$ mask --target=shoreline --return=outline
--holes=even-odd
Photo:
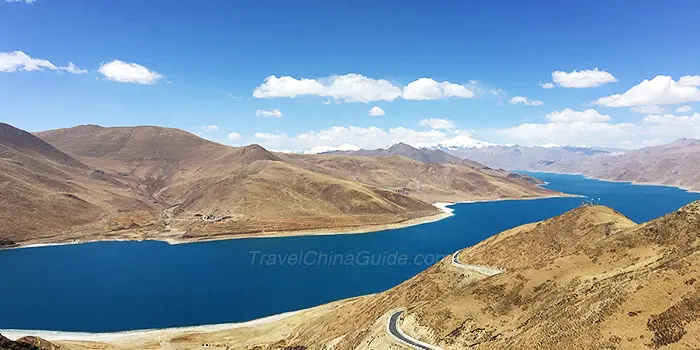
[[[667,184],[655,182],[641,182],[625,180],[619,180],[609,179],[601,177],[595,177],[587,175],[582,173],[562,172],[551,171],[537,170],[512,170],[515,171],[525,171],[535,173],[562,174],[560,175],[574,175],[581,176],[589,180],[596,180],[600,181],[618,183],[622,183],[641,186],[649,186],[670,187],[679,189],[689,193],[700,193],[700,190],[694,190],[690,188],[680,185]]]
[[[25,249],[102,242],[161,242],[172,245],[201,243],[237,239],[258,239],[308,236],[321,236],[363,234],[389,230],[400,229],[439,221],[455,215],[453,209],[447,207],[456,204],[509,201],[570,197],[584,197],[580,195],[563,193],[559,194],[538,197],[482,199],[450,202],[436,202],[431,204],[443,212],[432,215],[394,223],[340,228],[325,228],[290,231],[273,231],[265,233],[225,234],[214,237],[204,237],[200,239],[188,240],[181,240],[168,237],[149,237],[145,239],[115,238],[87,240],[74,239],[69,242],[49,242],[45,243],[28,241],[27,243],[20,243],[12,247],[0,248],[2,250]]]
[[[204,237],[200,239],[184,240],[156,236],[145,239],[115,238],[87,240],[82,240],[74,239],[70,242],[58,242],[36,243],[29,242],[28,244],[20,243],[12,247],[0,248],[0,250],[10,250],[72,245],[102,242],[162,242],[171,245],[190,244],[239,239],[251,239],[274,238],[308,236],[321,236],[359,234],[398,229],[435,222],[454,215],[438,207],[443,212],[432,215],[393,223],[341,228],[324,228],[303,230],[287,231],[273,231],[265,233],[225,234],[213,237]]]
[[[311,309],[307,308],[301,310],[291,311],[243,322],[178,327],[146,329],[112,332],[83,332],[36,330],[8,329],[0,329],[0,334],[12,340],[16,340],[22,337],[29,336],[35,336],[50,341],[75,341],[114,342],[128,340],[131,338],[139,338],[151,336],[156,336],[177,335],[185,333],[208,333],[233,329],[258,326],[282,320]]]

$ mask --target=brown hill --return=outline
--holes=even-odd
[[[415,160],[400,156],[373,157],[363,156],[348,156],[327,154],[317,155],[279,155],[286,160],[310,170],[332,176],[381,188],[392,189],[429,202],[446,201],[463,201],[508,198],[524,198],[551,195],[551,191],[538,187],[537,182],[528,177],[500,170],[495,170],[474,162],[466,163],[450,163],[444,164],[419,162]]]
[[[74,230],[89,232],[108,223],[106,212],[113,212],[112,218],[125,217],[136,211],[146,213],[150,212],[148,206],[136,199],[115,180],[88,168],[85,164],[62,152],[33,135],[6,124],[0,124],[0,223],[0,239],[7,245],[40,237],[50,237]]]
[[[434,163],[443,164],[453,162],[460,162],[461,158],[453,156],[443,151],[435,149],[416,148],[404,143],[399,143],[387,148],[381,148],[372,150],[340,151],[327,152],[326,154],[348,155],[355,156],[371,156],[375,157],[398,156],[406,157],[424,163]]]
[[[14,174],[2,194],[8,199],[0,213],[7,224],[10,239],[19,242],[57,242],[114,238],[182,240],[195,240],[313,230],[366,230],[441,215],[441,211],[425,201],[445,201],[546,196],[556,194],[538,187],[526,178],[472,164],[426,164],[402,157],[356,157],[332,155],[298,156],[272,153],[259,146],[231,147],[208,141],[181,130],[149,126],[109,128],[87,125],[31,134],[9,127],[2,135],[6,145],[5,160],[22,158],[21,164],[5,161],[6,175]]]
[[[279,321],[211,333],[169,333],[165,338],[158,333],[136,339],[141,349],[158,348],[164,340],[176,348],[186,348],[200,344],[232,349],[405,349],[386,333],[388,317],[395,308],[407,309],[399,325],[409,336],[445,349],[693,349],[700,348],[700,257],[700,202],[696,202],[663,217],[638,225],[611,208],[587,205],[550,219],[510,229],[462,251],[458,256],[459,263],[502,267],[506,272],[489,277],[453,264],[451,255],[413,278],[386,292],[342,301],[307,310]],[[134,343],[113,344],[120,349]]]

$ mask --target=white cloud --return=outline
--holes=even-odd
[[[555,84],[551,82],[547,82],[545,83],[541,83],[540,86],[541,87],[545,89],[551,89],[555,87]]]
[[[278,109],[266,110],[262,110],[258,109],[257,111],[256,109],[256,116],[258,117],[273,118],[282,118],[283,116],[282,112]]]
[[[67,72],[73,74],[84,74],[88,73],[88,70],[78,68],[73,62],[69,62],[67,66],[63,67],[59,67],[59,69]]]
[[[239,133],[235,132],[230,132],[227,136],[228,139],[231,140],[236,140],[240,138],[242,136]]]
[[[644,118],[645,130],[645,134],[661,139],[665,140],[666,142],[681,138],[700,138],[700,113],[695,113],[691,116],[677,116],[668,114],[664,115],[651,115]]]
[[[429,127],[432,129],[454,129],[455,125],[453,121],[447,119],[435,118],[431,118],[427,119],[423,119],[419,122],[421,126],[424,126]]]
[[[204,125],[206,126],[202,126],[202,129],[207,132],[212,132],[220,130],[218,125]]]
[[[561,111],[555,111],[548,114],[544,117],[550,121],[558,123],[568,123],[581,122],[585,123],[606,122],[611,120],[610,116],[599,113],[596,109],[589,109],[582,111],[575,111],[568,108]]]
[[[645,80],[622,94],[617,94],[599,98],[595,103],[606,106],[613,107],[626,107],[648,105],[657,105],[676,104],[688,102],[700,101],[700,89],[694,85],[695,81],[694,77],[686,76],[682,83],[676,82],[669,76],[663,76],[659,75],[651,80]]]
[[[549,113],[544,117],[550,122],[546,123],[526,123],[513,127],[497,130],[498,134],[506,139],[508,143],[517,143],[525,145],[541,145],[545,144],[568,145],[609,145],[620,146],[618,142],[626,140],[636,135],[637,129],[633,123],[610,123],[611,119],[610,115],[602,114],[594,109],[588,109],[581,111],[576,111],[568,108],[563,110]]]
[[[569,88],[588,88],[600,86],[607,83],[617,82],[618,80],[610,73],[596,68],[593,70],[585,70],[577,71],[575,70],[569,73],[562,71],[554,71],[552,74],[552,78],[553,82],[562,87]]]
[[[515,96],[509,100],[509,103],[514,104],[523,104],[529,106],[540,106],[544,104],[542,101],[536,100],[531,100],[526,97],[522,96]]]
[[[98,70],[106,79],[117,82],[126,83],[132,83],[148,85],[156,84],[163,76],[156,72],[136,63],[128,63],[118,60],[115,60],[101,65]]]
[[[36,0],[4,0],[9,3],[18,2],[23,2],[27,4],[31,4],[35,3]]]
[[[278,77],[273,75],[267,77],[264,82],[254,90],[253,96],[257,98],[268,98],[283,97],[294,98],[298,96],[311,95],[331,98],[337,101],[348,102],[362,102],[366,103],[374,101],[392,101],[401,95],[401,89],[384,79],[372,79],[359,74],[350,73],[345,75],[336,75],[321,79],[309,79],[305,78],[299,79],[289,76]]]
[[[407,100],[434,100],[452,97],[471,98],[474,96],[473,86],[454,84],[446,81],[438,82],[430,78],[420,78],[406,85],[403,91],[402,97]]]
[[[528,123],[522,124],[514,127],[501,130],[509,142],[513,141],[527,145],[532,145],[547,144],[551,143],[563,145],[615,145],[618,141],[635,136],[635,126],[630,123],[610,124],[612,123],[596,122],[591,123],[578,121],[569,123],[559,122],[552,122],[544,124]]]
[[[383,109],[377,106],[373,106],[369,111],[369,115],[372,116],[381,116],[385,115],[385,113]]]
[[[693,110],[691,106],[687,105],[684,105],[679,107],[674,111],[677,113],[683,113],[692,112]]]
[[[470,148],[481,148],[490,146],[494,146],[495,144],[474,139],[468,131],[464,130],[456,130],[455,135],[446,139],[440,141],[436,143],[416,144],[416,147],[437,147],[449,149]]]
[[[679,79],[678,84],[678,85],[685,86],[697,87],[700,86],[700,76],[696,75],[694,76],[684,76]]]
[[[308,150],[303,153],[314,154],[329,152],[334,151],[353,151],[360,150],[359,146],[348,144],[344,144],[339,146],[315,146]]]
[[[635,106],[631,108],[631,110],[638,113],[649,114],[657,114],[662,113],[664,112],[664,108],[659,106],[653,105],[648,106],[644,105],[646,106]]]
[[[68,66],[62,67],[57,66],[48,60],[42,59],[34,58],[21,51],[16,51],[12,52],[0,52],[0,72],[4,72],[8,73],[20,71],[42,71],[47,69],[57,71],[65,71],[72,74],[82,74],[87,73],[87,70],[78,68],[74,63],[69,62]]]

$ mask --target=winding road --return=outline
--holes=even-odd
[[[399,309],[390,315],[387,328],[387,332],[393,337],[401,343],[414,349],[427,350],[442,350],[442,348],[422,342],[405,334],[400,328],[399,323],[401,316],[405,311],[404,309]],[[504,270],[496,268],[478,265],[465,264],[460,262],[458,258],[461,251],[461,249],[453,254],[452,259],[452,265],[461,268],[476,272],[490,277],[496,275],[506,272]]]
[[[459,250],[453,254],[452,265],[455,266],[466,269],[488,276],[492,276],[500,274],[506,271],[501,269],[478,265],[464,264],[458,261],[458,257],[461,250]]]
[[[395,338],[401,343],[415,349],[426,350],[442,350],[441,348],[422,342],[411,337],[405,334],[401,329],[399,325],[400,318],[404,311],[405,310],[398,310],[390,315],[387,329],[388,333]]]

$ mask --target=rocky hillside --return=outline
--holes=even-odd
[[[59,346],[40,338],[36,337],[24,337],[13,341],[7,338],[0,334],[0,350],[60,350],[65,348],[60,346]]]
[[[388,157],[386,156],[403,156],[424,163],[434,163],[443,164],[453,162],[460,162],[461,158],[449,154],[441,150],[434,149],[416,148],[404,143],[399,143],[387,148],[381,148],[373,150],[339,151],[327,152],[327,154],[337,154],[359,156]]]
[[[155,212],[145,200],[129,190],[127,186],[116,178],[90,167],[31,134],[6,124],[0,124],[0,224],[0,245],[8,246],[25,240],[42,236],[49,236],[66,232],[79,231],[87,233],[105,228],[116,229],[136,224],[150,225],[154,220]]]
[[[531,170],[539,170],[572,173],[578,173],[597,178],[619,181],[629,181],[643,183],[651,183],[678,186],[694,190],[700,190],[700,140],[682,139],[672,143],[630,151],[616,155],[596,155],[581,161],[562,160],[547,162],[541,162],[535,165]]]

